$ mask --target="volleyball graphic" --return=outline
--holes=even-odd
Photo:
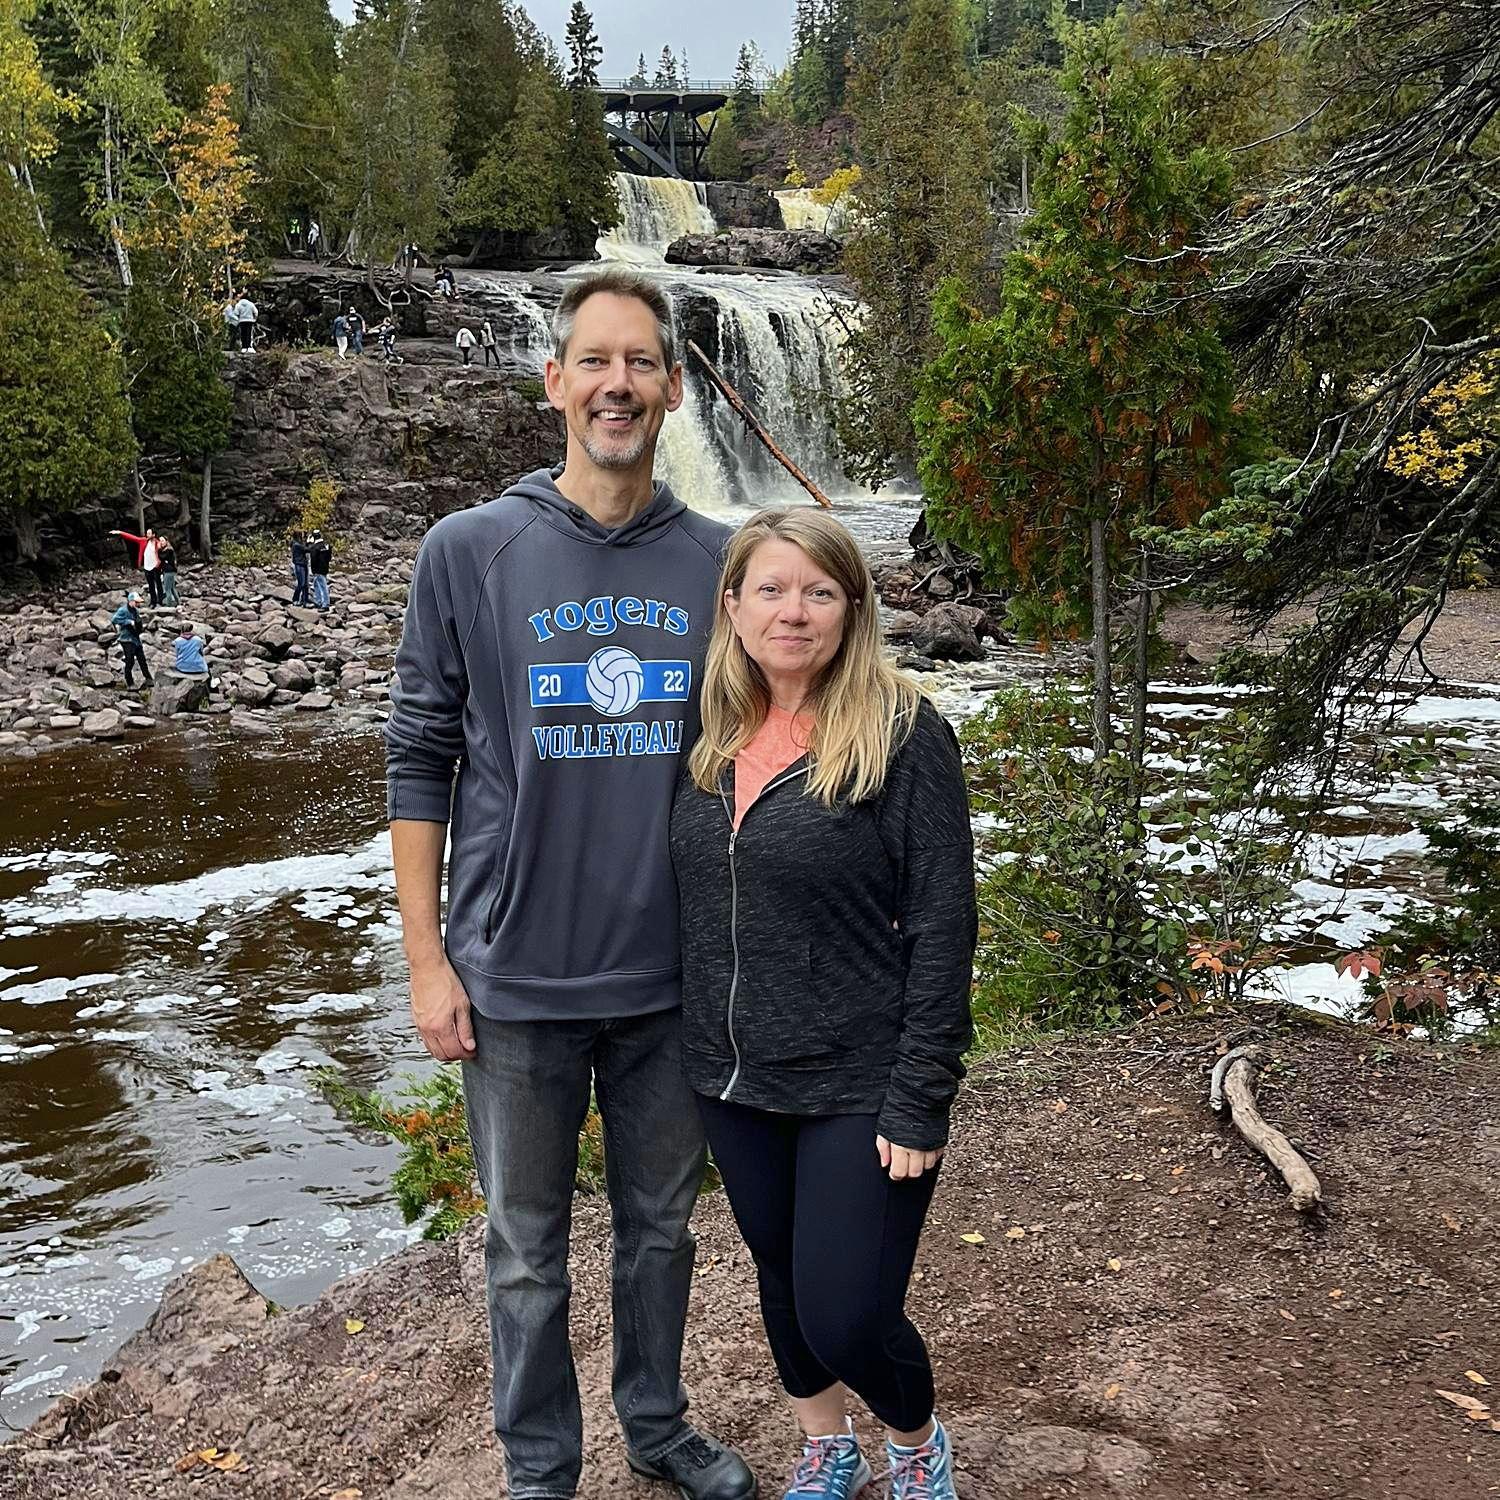
[[[613,645],[596,651],[587,662],[585,681],[589,700],[600,713],[620,717],[635,708],[639,702],[644,688],[644,672],[640,661],[630,650]]]

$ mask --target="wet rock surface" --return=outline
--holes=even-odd
[[[837,271],[842,258],[842,243],[833,237],[810,230],[758,229],[732,229],[715,233],[689,234],[672,241],[665,252],[668,264],[700,266],[741,266],[821,274]]]

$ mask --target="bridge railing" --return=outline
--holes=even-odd
[[[604,79],[599,82],[598,91],[609,93],[628,93],[635,92],[676,94],[715,93],[733,94],[735,87],[734,79],[696,79],[661,85],[627,79]],[[765,86],[758,84],[751,90],[758,95],[765,93]]]

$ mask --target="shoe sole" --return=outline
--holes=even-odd
[[[633,1459],[628,1458],[627,1463],[632,1473],[646,1481],[673,1485],[683,1500],[692,1500],[691,1491],[667,1477],[656,1472],[639,1467]],[[758,1481],[752,1476],[751,1487],[733,1500],[757,1500],[759,1493]]]

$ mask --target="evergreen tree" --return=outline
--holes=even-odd
[[[118,350],[69,280],[60,255],[45,241],[31,193],[6,170],[0,170],[0,515],[16,535],[20,557],[29,561],[39,555],[38,518],[117,491],[134,454]]]
[[[677,64],[669,46],[664,45],[652,83],[652,87],[662,89],[671,89],[677,87],[678,77]]]
[[[0,11],[0,77],[5,85],[0,90],[0,170],[7,170],[35,200],[36,190],[31,168],[48,160],[58,151],[58,123],[79,113],[79,103],[47,75],[38,46],[26,25],[35,18],[37,0],[13,0]],[[39,203],[35,209],[39,228],[46,235],[45,221]]]
[[[293,219],[305,221],[310,212],[324,219],[333,206],[332,187],[339,175],[339,138],[345,124],[339,114],[337,29],[324,0],[221,0],[214,13],[219,23],[211,41],[224,78],[232,85],[232,104],[245,150],[258,164],[258,179],[251,195],[256,217],[265,231],[262,249],[279,251]],[[332,243],[332,225],[324,222],[325,238]]]
[[[582,0],[573,0],[566,36],[571,65],[567,85],[572,90],[597,88],[599,83],[598,67],[603,55],[590,13]]]
[[[845,265],[869,311],[846,342],[844,362],[848,393],[840,408],[840,432],[849,472],[873,484],[915,466],[910,415],[920,368],[937,350],[931,326],[932,296],[945,276],[972,277],[986,257],[992,225],[987,196],[989,152],[985,115],[970,88],[957,0],[912,0],[906,25],[866,39],[850,89],[862,175],[857,195],[858,225],[846,245]]]
[[[691,82],[691,75],[688,55],[685,48],[678,54],[677,65],[678,84],[684,89],[690,88]]]
[[[399,246],[411,240],[431,245],[441,231],[452,192],[452,168],[447,146],[453,118],[450,80],[444,55],[418,35],[416,10],[409,0],[372,0],[345,34],[339,97],[348,125],[344,140],[340,210],[350,226],[356,250],[370,261],[393,256]]]
[[[980,314],[972,290],[953,280],[940,302],[936,324],[944,349],[924,373],[916,418],[929,520],[937,533],[979,553],[989,578],[1007,591],[1017,626],[1042,638],[1093,630],[1095,754],[1102,761],[1112,741],[1111,606],[1127,573],[1138,577],[1138,692],[1144,696],[1152,595],[1138,534],[1145,525],[1190,525],[1222,489],[1235,422],[1233,369],[1206,310],[1207,261],[1185,247],[1226,196],[1229,172],[1223,155],[1197,147],[1194,124],[1178,114],[1162,68],[1130,60],[1120,26],[1067,27],[1069,111],[1058,141],[1049,146],[1024,244],[1008,257],[998,313]]]
[[[649,81],[646,70],[646,61],[643,52],[638,55],[635,72],[629,80],[629,84],[633,88],[641,89],[649,86]]]
[[[739,47],[732,87],[732,102],[736,127],[743,127],[752,119],[759,107],[758,83],[756,71],[756,49],[754,43],[746,42]]]
[[[453,220],[467,229],[524,232],[550,227],[560,220],[563,210],[561,189],[570,115],[566,93],[545,69],[537,69],[523,77],[517,109],[505,129],[457,194]]]
[[[718,112],[705,156],[705,169],[710,179],[718,181],[740,180],[746,174],[738,127],[739,106],[732,100]]]
[[[455,178],[460,181],[472,173],[483,156],[492,148],[517,107],[522,76],[535,66],[546,43],[524,13],[500,0],[421,0],[418,23],[420,39],[444,59],[451,102],[451,128],[445,141]]]

